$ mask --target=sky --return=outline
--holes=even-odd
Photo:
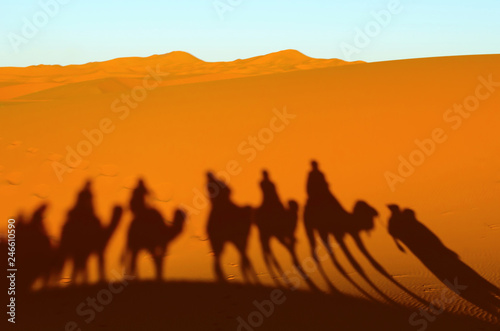
[[[138,56],[142,57],[179,50],[188,52],[205,61],[230,61],[240,58],[247,58],[287,49],[295,49],[309,56],[319,58],[338,58],[346,60],[361,60],[370,62],[423,57],[500,53],[500,0],[433,1],[427,0],[355,0],[134,0],[0,0],[0,66],[25,66],[43,64],[79,64],[122,57]]]

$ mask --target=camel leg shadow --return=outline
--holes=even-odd
[[[347,258],[351,264],[354,268],[369,285],[383,298],[387,301],[392,304],[396,304],[393,300],[380,290],[371,280],[364,271],[361,266],[356,260],[353,256],[342,238],[337,237],[336,240],[339,245]]]
[[[236,247],[240,255],[241,260],[241,273],[243,278],[247,283],[251,283],[260,284],[260,282],[258,278],[252,263],[247,254],[246,249],[247,244],[245,237],[245,242],[241,241],[235,244]]]
[[[225,282],[226,280],[223,273],[221,263],[221,255],[223,251],[223,244],[218,241],[214,240],[210,242],[214,256],[213,264],[213,268],[216,279],[216,281],[221,282]]]
[[[271,277],[277,287],[282,287],[282,284],[278,281],[279,275],[285,275],[280,265],[271,250],[270,243],[270,238],[266,236],[260,236],[261,245],[263,257],[263,259]],[[276,269],[278,273],[278,276],[275,272],[273,268],[273,264]],[[284,281],[287,283],[289,282],[286,280]]]
[[[292,266],[296,269],[301,277],[306,283],[311,290],[317,292],[322,292],[317,286],[311,279],[309,275],[305,271],[298,259],[296,252],[295,245],[295,241],[290,242],[282,242],[282,243],[288,251],[291,257],[292,262]],[[330,283],[328,279],[327,284],[329,283],[332,286],[329,286],[329,290],[333,293],[336,291],[338,292],[331,282]],[[321,268],[321,265],[318,265],[316,258],[315,260],[317,269]]]
[[[335,294],[340,292],[333,284],[329,277],[327,275],[317,255],[317,245],[314,230],[310,226],[306,226],[306,235],[308,239],[311,250],[311,256],[314,260],[319,271],[322,277],[326,283],[329,289],[329,292]]]
[[[334,265],[344,278],[350,283],[360,292],[370,300],[375,301],[373,302],[378,302],[378,300],[368,293],[357,284],[348,274],[339,262],[336,257],[328,241],[328,234],[320,234],[320,237],[323,244],[327,250],[328,253]]]
[[[399,288],[416,300],[427,306],[431,303],[420,297],[408,289],[398,282],[386,271],[384,267],[381,266],[369,252],[359,236],[352,236],[358,248],[371,264],[375,269],[387,279]]]

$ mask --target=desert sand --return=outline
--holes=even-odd
[[[179,205],[188,211],[188,222],[180,238],[173,243],[166,258],[165,281],[192,281],[202,294],[216,291],[204,283],[213,281],[212,257],[205,230],[209,208],[205,188],[205,172],[213,171],[230,185],[235,203],[257,207],[261,201],[260,182],[262,169],[268,170],[282,200],[296,199],[302,212],[306,199],[306,179],[313,159],[318,161],[334,195],[349,212],[357,200],[364,200],[378,211],[375,230],[360,235],[369,252],[398,282],[425,300],[438,300],[447,288],[413,253],[399,251],[387,230],[390,203],[414,210],[417,218],[465,263],[499,288],[500,190],[500,55],[463,56],[370,63],[348,63],[333,59],[313,59],[291,50],[233,62],[207,63],[182,51],[145,58],[127,58],[75,66],[36,66],[24,68],[0,68],[0,184],[1,218],[5,220],[23,213],[29,215],[41,203],[49,203],[45,225],[56,246],[64,220],[86,178],[93,181],[97,215],[106,223],[114,203],[126,207],[139,176],[155,194],[151,202],[168,219]],[[286,308],[289,317],[310,299],[320,308],[328,305],[330,313],[319,313],[318,320],[331,319],[346,330],[357,329],[347,322],[358,317],[348,316],[345,307],[351,306],[373,312],[362,293],[342,277],[328,258],[322,263],[329,280],[342,292],[338,301],[326,294],[309,293],[305,283],[291,296],[300,303]],[[377,272],[348,236],[347,245],[377,288],[399,306],[400,314],[377,304],[381,316],[398,316],[393,329],[418,330],[407,319],[425,305],[409,296]],[[453,293],[444,308],[446,312],[429,325],[430,330],[448,330],[447,321],[471,321],[476,328],[497,323],[493,316]],[[107,272],[122,270],[121,259],[130,214],[127,210],[107,249]],[[251,231],[249,254],[266,293],[275,283],[261,257],[256,228]],[[231,247],[223,257],[224,271],[232,287],[242,283],[238,255]],[[340,263],[360,287],[381,302],[385,301],[350,264],[332,239]],[[297,231],[299,260],[306,264],[311,257],[301,217]],[[235,329],[239,309],[223,314],[207,329]],[[138,265],[143,280],[153,278],[153,263],[146,253]],[[292,270],[288,254],[277,242],[271,244],[284,270]],[[312,267],[309,275],[322,293],[329,293],[328,281]],[[57,289],[67,286],[67,279],[52,287],[56,298],[80,296]],[[244,287],[241,301],[251,304],[252,290]],[[103,312],[101,329],[112,329],[110,319]],[[268,329],[287,318],[271,316]],[[299,330],[308,322],[306,314],[300,322],[293,322]],[[121,303],[111,309],[118,315]],[[340,301],[347,305],[337,312]],[[161,291],[170,292],[168,283]],[[241,308],[241,316],[250,313]]]

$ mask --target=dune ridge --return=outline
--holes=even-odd
[[[153,70],[161,71],[162,86],[175,85],[235,78],[283,72],[356,64],[361,62],[348,62],[337,59],[317,59],[309,57],[295,50],[285,50],[265,55],[226,62],[206,62],[186,52],[178,51],[146,57],[133,57],[119,58],[101,62],[95,62],[79,65],[39,65],[20,68],[16,67],[6,67],[0,68],[0,100],[5,101],[22,98],[30,94],[66,85],[88,82],[95,82],[100,85],[100,80],[106,80],[127,79],[126,87],[134,87]],[[96,94],[95,88],[83,92],[81,88],[79,93]],[[64,88],[61,93],[57,93],[57,97],[64,97]]]

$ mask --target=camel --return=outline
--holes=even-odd
[[[207,232],[212,250],[214,255],[214,271],[218,281],[223,281],[225,280],[221,265],[221,255],[226,243],[232,243],[237,249],[240,255],[242,275],[246,281],[250,281],[250,278],[258,282],[256,275],[250,260],[247,254],[247,245],[251,227],[253,210],[248,206],[241,207],[232,202],[230,198],[230,189],[226,184],[216,178],[212,173],[207,173],[207,186],[210,196],[211,208],[207,224]]]
[[[60,273],[67,259],[73,259],[72,281],[77,282],[79,276],[83,276],[84,282],[88,281],[88,272],[86,268],[88,260],[92,254],[98,255],[98,266],[99,276],[101,281],[105,281],[105,264],[104,251],[112,235],[118,226],[122,217],[123,209],[117,205],[113,209],[110,223],[107,227],[103,227],[100,220],[95,214],[93,204],[93,194],[91,190],[91,182],[87,181],[78,196],[75,206],[68,213],[67,219],[63,227],[58,252],[58,270]]]
[[[149,192],[146,188],[143,181],[139,180],[137,187],[134,190],[130,204],[130,208],[134,216],[129,228],[128,232],[125,255],[128,259],[129,270],[132,275],[136,275],[137,259],[138,253],[142,250],[147,250],[154,260],[156,275],[156,280],[161,281],[163,273],[163,265],[164,257],[167,253],[169,244],[182,233],[186,217],[185,212],[179,209],[175,211],[172,224],[168,226],[163,217],[159,211],[146,205],[145,198]]]

